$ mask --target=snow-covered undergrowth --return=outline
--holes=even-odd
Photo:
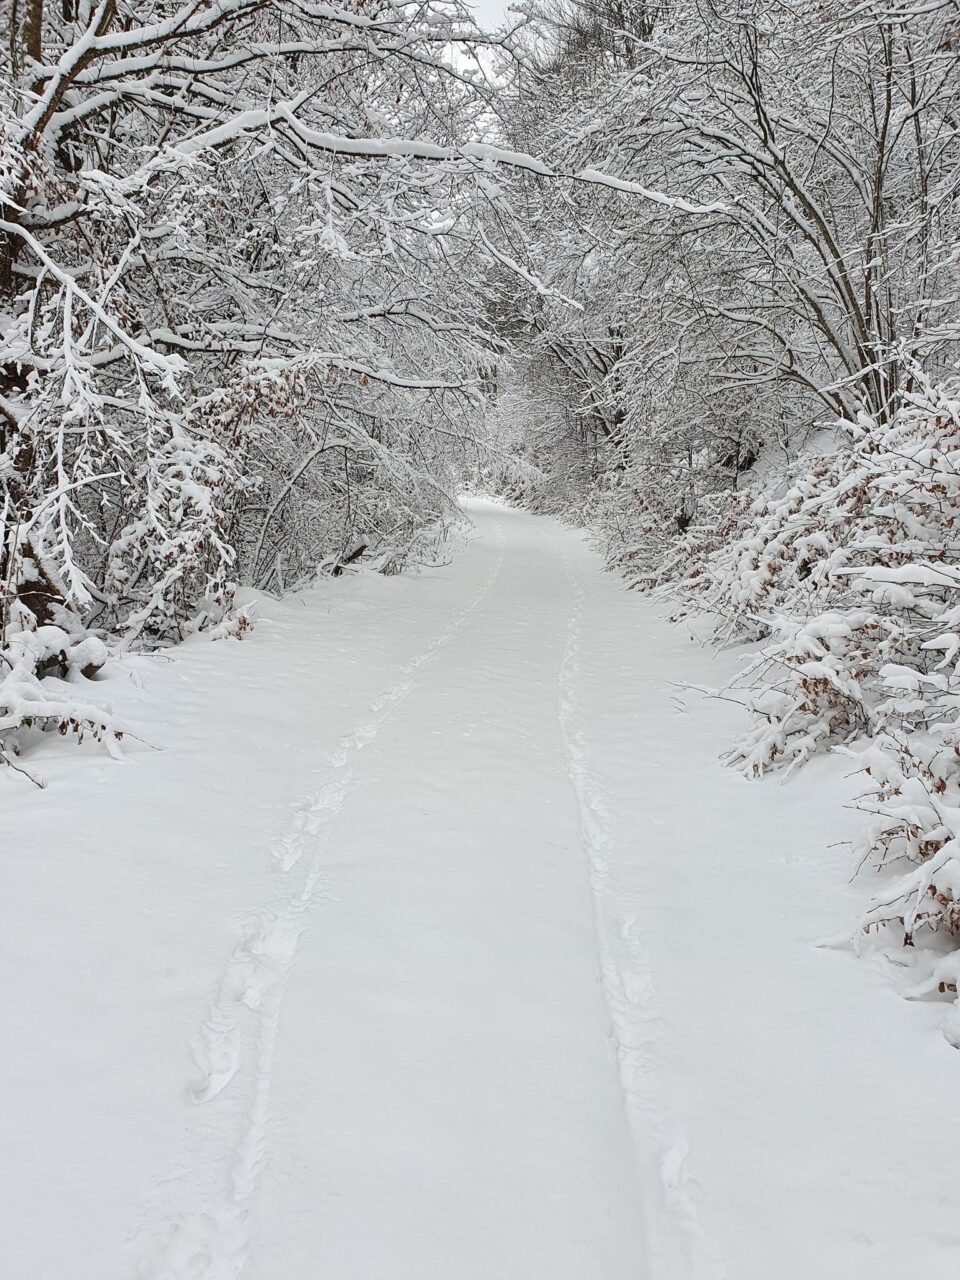
[[[20,736],[24,730],[54,730],[63,736],[74,734],[80,742],[86,734],[103,743],[112,753],[123,736],[123,730],[86,690],[79,687],[102,666],[106,653],[103,643],[95,636],[73,637],[61,627],[48,624],[18,631],[10,635],[0,655],[0,763],[14,764],[21,751]]]
[[[730,751],[729,762],[751,776],[796,768],[824,750],[843,750],[868,784],[859,804],[870,817],[856,851],[856,863],[882,873],[856,936],[911,950],[911,994],[954,994],[960,974],[960,576],[957,531],[960,515],[960,400],[957,386],[933,386],[919,376],[901,411],[886,425],[866,416],[843,424],[833,451],[806,455],[773,484],[769,473],[745,491],[714,494],[687,529],[670,539],[667,522],[654,523],[646,490],[638,495],[621,486],[595,500],[594,520],[609,557],[638,587],[659,589],[681,600],[681,611],[701,610],[716,619],[716,640],[758,642],[727,693],[735,693],[751,712],[752,728]],[[944,1030],[960,1045],[960,1025],[952,1015]],[[630,502],[639,514],[624,516]]]
[[[124,655],[158,645],[144,646],[135,627],[112,634],[108,628],[89,629],[61,597],[49,576],[31,555],[22,553],[18,559],[19,593],[0,617],[0,762],[42,788],[45,778],[32,767],[31,757],[38,753],[43,733],[55,733],[81,745],[86,739],[100,744],[111,756],[119,757],[129,728],[113,708],[109,681],[121,668]],[[350,557],[329,556],[314,567],[313,582],[360,571],[387,577],[423,567],[437,568],[448,561],[451,541],[462,535],[465,523],[456,510],[427,526],[414,523],[403,538],[397,537],[371,554],[363,542]],[[209,583],[192,609],[166,638],[171,644],[194,636],[209,641],[244,638],[255,624],[255,596],[225,576],[219,583]],[[167,588],[177,581],[183,565],[197,564],[189,558],[168,558]],[[152,601],[160,617],[172,618],[165,610],[165,593],[159,590]],[[299,583],[304,589],[312,579]]]

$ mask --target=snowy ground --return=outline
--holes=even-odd
[[[0,776],[2,1036],[0,1059],[0,1275],[6,1280],[823,1280],[884,1280],[960,1274],[960,1122],[953,1100],[960,1059],[936,1031],[943,1006],[902,1002],[879,969],[815,941],[850,926],[866,887],[850,884],[842,841],[856,826],[840,762],[822,761],[788,786],[746,783],[716,763],[738,725],[736,708],[679,694],[674,681],[718,684],[730,670],[606,575],[575,532],[495,505],[472,503],[477,533],[447,566],[409,578],[346,577],[280,603],[264,601],[253,636],[127,661],[102,690],[158,750],[132,746],[124,764],[51,741],[31,761],[50,783],[42,793]]]

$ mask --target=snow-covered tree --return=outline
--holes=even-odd
[[[538,207],[557,291],[578,300],[578,312],[548,297],[530,323],[530,352],[519,373],[537,403],[546,396],[579,419],[583,477],[607,490],[613,548],[636,559],[640,542],[660,546],[639,568],[642,576],[663,558],[664,544],[686,531],[719,492],[732,492],[757,461],[791,461],[820,425],[864,413],[888,422],[913,386],[916,365],[939,377],[955,358],[957,136],[952,114],[958,88],[958,61],[950,11],[944,5],[897,11],[839,5],[741,6],[728,13],[690,5],[638,10],[624,25],[615,7],[591,4],[570,14],[545,13],[536,74],[521,79],[513,114],[523,144],[566,154],[570,168],[599,168],[622,179],[670,192],[669,203],[614,201],[608,189],[575,190],[568,209]],[[617,548],[617,531],[633,525],[650,533]],[[686,202],[712,210],[695,218],[679,216]]]

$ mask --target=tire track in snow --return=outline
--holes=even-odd
[[[253,913],[245,923],[194,1051],[199,1075],[187,1093],[194,1103],[239,1109],[238,1137],[218,1158],[223,1174],[222,1198],[205,1212],[187,1212],[176,1219],[156,1261],[140,1272],[145,1280],[242,1280],[252,1241],[252,1219],[269,1126],[273,1061],[281,1023],[283,998],[322,878],[326,852],[337,821],[356,782],[358,759],[414,691],[422,669],[446,646],[488,594],[501,572],[505,554],[505,537],[501,523],[494,525],[499,545],[495,565],[472,600],[418,655],[401,667],[402,677],[371,702],[367,719],[342,737],[326,763],[327,782],[297,805],[287,830],[270,851],[287,886],[280,898]],[[249,1099],[238,1107],[231,1096],[242,1071],[251,1074]],[[302,862],[306,868],[297,884],[292,883]]]
[[[619,904],[629,901],[629,889],[619,883],[611,863],[611,821],[607,793],[590,760],[577,690],[581,671],[584,589],[563,549],[547,538],[562,563],[572,597],[558,679],[558,717],[569,776],[578,804],[581,846],[586,858],[592,895],[598,955],[604,998],[609,1012],[616,1063],[645,1203],[641,1205],[647,1256],[646,1276],[651,1280],[727,1280],[727,1270],[713,1243],[706,1237],[698,1215],[692,1179],[685,1165],[690,1150],[683,1134],[668,1119],[656,1088],[656,1046],[662,1021],[650,962],[635,915],[623,912]]]

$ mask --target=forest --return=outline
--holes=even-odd
[[[682,662],[659,681],[739,709],[720,745],[725,767],[768,795],[839,758],[853,789],[828,809],[844,847],[829,856],[856,887],[839,923],[847,945],[908,974],[900,994],[939,1005],[948,1043],[960,1041],[960,556],[960,6],[950,0],[518,0],[494,22],[456,0],[0,0],[0,847],[6,804],[47,806],[72,769],[141,751],[143,726],[111,697],[111,673],[209,641],[248,641],[261,600],[281,610],[305,592],[375,579],[384,594],[456,565],[475,501],[584,537],[631,609],[653,607],[717,658],[717,679]],[[596,797],[581,720],[590,700],[573,690],[590,660],[590,596],[576,551],[559,541],[558,559],[523,586],[510,626],[563,569],[577,607],[559,666],[561,735],[595,894],[603,895],[616,806]],[[621,623],[602,661],[647,672],[644,631]],[[414,681],[475,607],[470,604],[402,670]],[[524,565],[535,536],[480,514]],[[371,736],[410,692],[400,676],[374,706]],[[247,1247],[234,1270],[159,1268],[151,1278],[241,1276]],[[476,651],[478,672],[496,651],[510,660],[510,630]],[[368,669],[402,655],[386,634]],[[639,794],[645,767],[638,754],[622,761]],[[691,746],[690,797],[708,766]],[[285,698],[282,666],[261,675]],[[728,1275],[700,1259],[690,1277]]]
[[[428,556],[456,512],[456,485],[477,478],[514,499],[590,527],[633,587],[660,590],[716,619],[718,640],[764,639],[740,680],[756,726],[732,754],[751,773],[798,766],[818,751],[856,739],[872,816],[862,855],[903,871],[870,908],[864,927],[952,935],[960,929],[960,749],[956,517],[960,511],[957,293],[960,27],[953,3],[908,5],[576,3],[521,12],[499,35],[485,35],[458,4],[325,6],[295,0],[153,3],[11,0],[3,77],[0,390],[0,759],[15,765],[20,731],[40,726],[111,741],[119,733],[82,679],[102,666],[110,643],[156,647],[201,630],[226,634],[245,625],[232,603],[238,582],[280,592],[357,555],[388,574]],[[948,957],[934,978],[955,988],[958,966]]]

